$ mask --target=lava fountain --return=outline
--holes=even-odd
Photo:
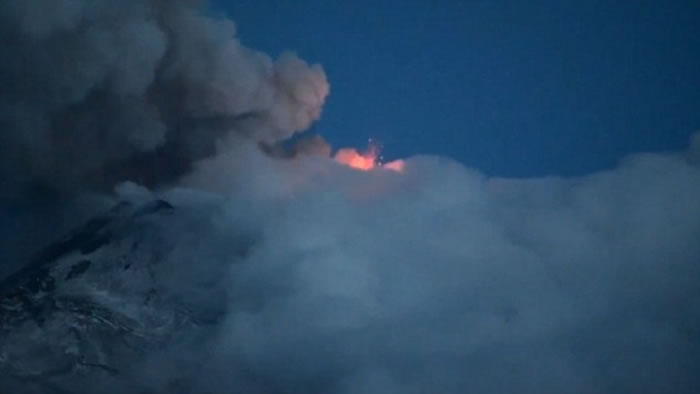
[[[334,160],[340,163],[361,171],[370,171],[381,168],[399,172],[403,171],[405,164],[403,160],[397,160],[386,163],[381,162],[378,149],[371,145],[366,152],[362,153],[352,148],[344,148],[339,150],[334,156]]]

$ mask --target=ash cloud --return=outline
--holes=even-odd
[[[249,234],[252,241],[245,256],[213,257],[211,251],[226,248],[230,241],[183,241],[180,247],[185,279],[207,269],[192,265],[206,255],[209,266],[224,267],[218,284],[225,311],[222,322],[205,344],[154,357],[142,370],[160,372],[156,381],[137,373],[135,380],[158,392],[177,377],[191,392],[298,393],[534,393],[693,393],[700,387],[694,366],[700,361],[700,288],[696,279],[700,274],[700,201],[700,169],[694,159],[694,147],[677,154],[641,154],[626,158],[613,170],[578,178],[492,179],[449,159],[425,156],[408,159],[403,173],[380,170],[369,172],[351,170],[323,156],[308,155],[289,160],[274,159],[253,146],[234,144],[196,166],[179,188],[162,194],[181,209],[197,211],[199,202],[219,207],[214,215],[201,217],[214,234]],[[205,298],[194,302],[205,308],[213,302]],[[204,367],[195,360],[207,359]]]
[[[173,180],[188,170],[190,163],[211,154],[216,140],[230,132],[239,132],[256,141],[274,142],[305,129],[318,118],[330,87],[320,65],[309,65],[291,53],[282,54],[277,60],[243,46],[236,37],[234,24],[225,18],[208,15],[204,3],[196,0],[133,0],[124,2],[75,0],[4,1],[0,7],[0,33],[2,37],[0,73],[0,127],[3,131],[0,147],[0,176],[3,180],[3,194],[29,183],[47,185],[65,192],[88,187],[110,187],[117,181],[135,179],[152,186]],[[259,123],[253,129],[238,130],[239,120],[253,118]]]
[[[307,128],[319,117],[330,86],[320,65],[310,65],[289,52],[275,59],[241,45],[231,20],[208,13],[205,2],[197,0],[13,0],[0,3],[0,196],[5,218],[0,226],[0,261],[0,276],[17,266],[13,261],[26,260],[30,253],[80,221],[69,219],[97,213],[99,209],[87,209],[84,194],[109,191],[118,182],[129,180],[155,188],[168,185],[190,170],[192,163],[214,153],[217,141],[233,133],[242,139],[273,144]]]

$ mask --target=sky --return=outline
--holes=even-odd
[[[212,8],[234,20],[243,44],[273,54],[292,49],[306,60],[323,64],[331,85],[331,94],[313,131],[322,134],[335,147],[347,146],[366,147],[368,137],[383,143],[386,158],[404,157],[423,152],[448,156],[490,175],[514,177],[553,175],[580,175],[614,167],[620,158],[635,151],[662,152],[687,147],[689,136],[700,128],[700,3],[692,0],[660,1],[581,1],[559,0],[510,1],[400,1],[350,1],[300,0],[296,1],[212,0]]]

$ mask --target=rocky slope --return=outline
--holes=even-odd
[[[48,247],[23,269],[0,283],[0,392],[26,393],[49,393],[90,392],[84,385],[92,381],[114,379],[117,388],[148,355],[181,342],[196,340],[201,328],[214,324],[220,314],[214,301],[211,309],[193,311],[178,284],[177,268],[167,257],[177,241],[165,230],[182,222],[172,205],[161,199],[144,204],[121,203],[103,216],[90,221],[60,241]],[[201,275],[200,282],[213,281],[222,273],[213,271]],[[211,293],[217,286],[206,286]],[[122,392],[123,387],[114,392]]]

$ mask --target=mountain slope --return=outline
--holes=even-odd
[[[23,269],[0,283],[0,392],[71,392],[85,389],[74,387],[75,382],[105,379],[119,381],[121,376],[133,373],[132,369],[148,355],[183,341],[196,340],[202,327],[215,323],[222,309],[215,305],[209,310],[191,309],[178,279],[176,261],[167,258],[169,251],[184,241],[166,230],[183,222],[192,227],[193,219],[179,213],[165,200],[157,200],[141,205],[123,202],[104,215],[90,221],[60,241],[48,247]],[[207,297],[218,288],[211,285],[222,272],[202,273],[200,284],[209,281]]]

